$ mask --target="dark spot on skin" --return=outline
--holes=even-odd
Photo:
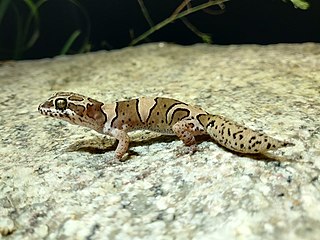
[[[151,122],[154,123],[154,121]]]
[[[231,136],[231,133],[229,127],[228,130],[228,136]]]
[[[243,130],[239,131],[233,134],[233,138],[236,139],[236,135],[243,132]]]
[[[207,128],[208,127],[211,126],[209,127],[214,127],[215,123],[215,120],[211,121],[207,124]]]
[[[166,108],[166,104],[162,105],[165,107],[163,108]]]
[[[274,148],[277,146],[273,145],[271,146]]]
[[[164,120],[161,120],[161,123],[164,123]]]
[[[128,121],[131,121],[131,118],[129,118]]]
[[[216,129],[219,127],[216,125],[215,128]]]
[[[124,120],[122,120],[122,123],[124,123]]]
[[[240,141],[243,137],[243,135],[241,133],[239,136]]]
[[[267,142],[269,140],[266,138],[265,137],[264,142]]]
[[[123,111],[122,115],[124,116],[125,114]]]
[[[161,113],[157,112],[157,116],[158,115]]]
[[[240,148],[243,148],[244,146],[244,144],[240,144]]]
[[[270,149],[271,145],[269,142],[267,145],[267,149]]]
[[[258,152],[258,149],[254,149],[255,152]]]
[[[251,141],[254,140],[256,139],[256,136],[254,136],[250,138],[249,143],[253,142]]]
[[[129,107],[129,104],[127,104],[127,107]]]
[[[222,123],[221,126],[222,128],[224,125],[224,123]]]
[[[251,148],[249,145],[248,149],[250,150]]]

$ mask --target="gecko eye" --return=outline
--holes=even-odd
[[[60,99],[56,99],[55,102],[55,106],[57,110],[66,110],[67,106],[67,100],[62,98],[58,98]]]

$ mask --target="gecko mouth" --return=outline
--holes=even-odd
[[[44,109],[42,105],[39,105],[38,110],[42,115],[50,116],[54,116],[55,114],[49,109]]]
[[[48,109],[42,108],[42,105],[39,105],[38,110],[40,113],[40,114],[51,117],[58,117],[62,119],[73,121],[76,119],[71,119],[69,114],[66,112],[57,112],[53,111],[50,109]]]

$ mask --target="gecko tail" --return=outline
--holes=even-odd
[[[206,117],[206,122],[204,125],[208,134],[218,143],[223,146],[233,151],[243,153],[248,153],[253,154],[262,153],[266,152],[270,150],[275,150],[284,147],[294,146],[294,144],[286,141],[282,141],[269,136],[263,133],[259,132],[238,124],[224,117],[216,115],[210,115]]]

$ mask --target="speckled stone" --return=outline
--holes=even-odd
[[[311,43],[290,45],[286,44],[263,46],[250,45],[238,46],[211,46],[203,44],[186,47],[160,43],[107,52],[100,52],[32,61],[6,62],[0,64],[1,101],[0,108],[0,234],[10,239],[207,239],[320,239],[320,120],[320,45]],[[56,91],[75,91],[106,102],[142,96],[163,96],[175,98],[200,107],[211,113],[224,115],[257,130],[262,130],[271,136],[295,143],[295,147],[284,148],[265,156],[253,157],[230,152],[207,139],[200,139],[199,150],[193,156],[181,152],[182,144],[177,138],[161,136],[152,133],[136,132],[132,134],[131,154],[127,161],[116,164],[109,163],[114,153],[114,140],[98,134],[93,131],[42,116],[37,111],[37,106]]]

